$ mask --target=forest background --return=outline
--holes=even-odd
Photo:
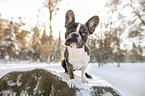
[[[98,27],[95,31],[95,34],[90,36],[88,40],[87,44],[90,48],[91,52],[91,62],[98,63],[99,66],[106,63],[110,63],[117,62],[119,67],[121,62],[145,62],[145,0],[104,0],[104,5],[99,12],[98,9],[95,14],[98,14],[100,18],[100,23]],[[64,47],[65,49],[64,41],[65,41],[63,37],[65,30],[59,30],[59,28],[65,26],[55,26],[52,24],[57,23],[54,19],[59,15],[62,9],[61,5],[65,2],[67,6],[70,6],[69,3],[66,3],[67,0],[43,0],[42,3],[42,8],[38,9],[37,15],[37,19],[34,26],[30,25],[25,22],[25,19],[21,17],[17,17],[17,22],[13,16],[10,20],[3,17],[2,10],[0,10],[0,59],[7,61],[14,61],[45,62],[49,63],[54,62],[59,62],[63,59]],[[86,0],[79,0],[83,4]],[[47,19],[42,20],[46,15]],[[2,0],[0,2],[4,2],[7,0]],[[95,8],[97,9],[97,6],[93,6],[95,10]],[[65,17],[66,10],[64,13],[64,19]],[[26,26],[30,28],[28,30]],[[76,2],[72,0],[74,3]],[[56,33],[60,33],[56,35]],[[57,28],[57,30],[54,29]],[[12,1],[15,2],[17,1]]]

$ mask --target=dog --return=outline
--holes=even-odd
[[[76,70],[81,70],[81,80],[83,83],[87,83],[87,81],[85,77],[91,78],[91,76],[85,72],[87,68],[89,60],[90,60],[90,51],[87,45],[86,44],[89,34],[90,35],[94,33],[95,29],[98,25],[99,21],[99,17],[98,16],[94,16],[91,18],[84,24],[79,23],[75,22],[75,16],[73,11],[72,10],[68,10],[65,17],[65,26],[66,30],[65,37],[65,41],[66,49],[65,47],[64,58],[65,58],[62,62],[62,66],[65,70],[65,73],[68,73],[70,78],[69,82],[68,83],[69,88],[71,88],[75,87],[75,81],[73,71]],[[86,77],[84,76],[86,75]]]

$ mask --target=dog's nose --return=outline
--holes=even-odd
[[[76,33],[72,34],[73,37],[78,37],[80,36]]]

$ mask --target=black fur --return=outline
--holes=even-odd
[[[68,73],[65,60],[62,61],[62,66],[65,70],[65,73]]]
[[[85,76],[90,79],[92,79],[92,76],[87,73],[85,73]]]

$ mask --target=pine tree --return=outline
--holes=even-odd
[[[29,33],[30,35],[30,32],[25,30],[23,30],[19,33],[17,33],[16,38],[16,39],[18,43],[20,47],[21,45],[21,48],[25,48],[27,45],[27,43],[26,36],[27,38]]]
[[[61,40],[60,31],[59,33],[59,38],[57,42],[56,52],[55,53],[55,61],[58,62],[61,60],[61,51],[62,53],[61,48],[62,50]]]
[[[46,32],[45,29],[40,40],[42,45],[47,44],[48,40],[47,42],[48,38],[48,35],[47,37]]]
[[[29,59],[29,55],[27,54],[31,51],[27,48],[28,46],[28,44],[26,38],[29,36],[27,35],[31,33],[30,32],[25,30],[20,31],[22,32],[17,33],[16,38],[17,44],[18,44],[20,48],[20,52],[18,58],[20,60],[28,60]]]
[[[143,49],[140,45],[138,46],[135,45],[135,43],[133,43],[132,46],[133,47],[132,52],[133,56],[135,60],[136,61],[143,62],[143,58],[142,53],[143,53]]]
[[[49,37],[50,36],[46,35],[46,32],[45,29],[40,40],[41,42],[40,50],[40,54],[41,62],[47,62],[47,61],[49,54],[50,51],[49,46]]]
[[[4,19],[0,18],[0,45],[1,45],[5,38],[5,32],[4,32],[8,26],[7,23],[8,21]]]
[[[34,26],[33,31],[34,32],[31,39],[31,47],[30,45],[31,53],[31,57],[29,61],[32,62],[32,59],[34,61],[38,61],[40,58],[40,49],[41,45],[40,38],[40,31],[38,27],[35,27]]]
[[[15,36],[13,28],[13,25],[11,21],[11,24],[10,24],[8,29],[5,30],[5,33],[7,33],[7,35],[5,39],[0,46],[0,50],[1,52],[0,51],[2,58],[4,58],[6,60],[12,60],[16,58],[16,57],[19,53],[19,47],[17,43],[15,41]]]

